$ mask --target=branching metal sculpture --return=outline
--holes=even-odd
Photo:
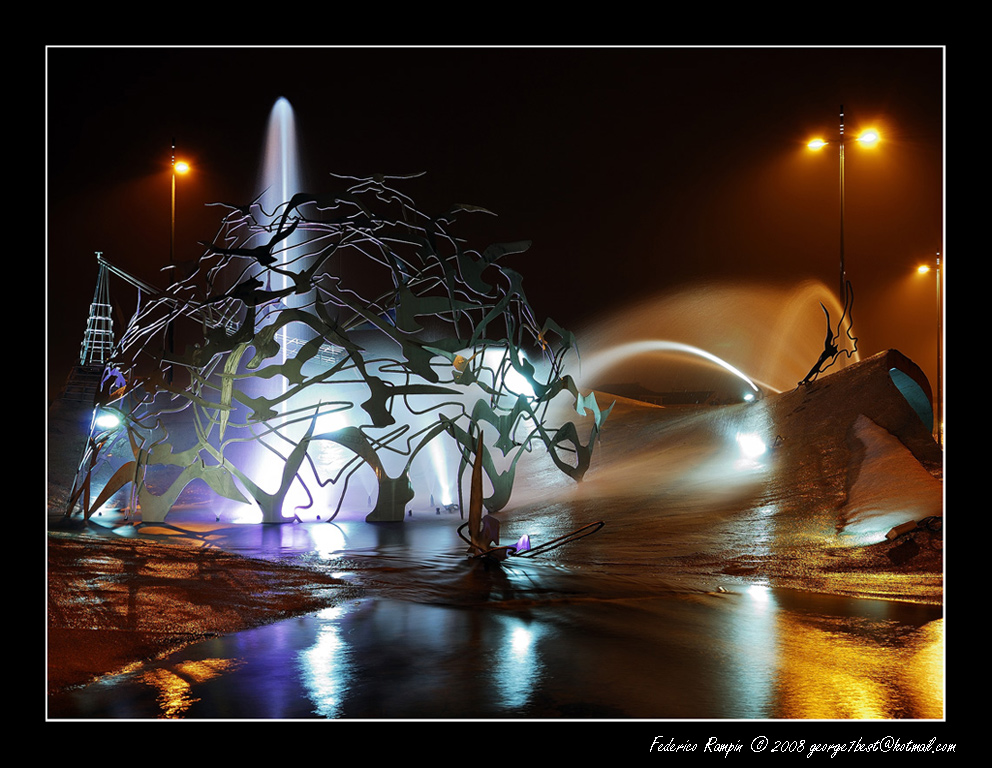
[[[378,488],[369,521],[401,520],[414,493],[409,474],[414,458],[438,440],[456,448],[459,480],[477,456],[493,490],[484,503],[491,513],[508,503],[519,458],[542,445],[559,470],[579,481],[588,468],[595,440],[607,416],[591,393],[583,395],[563,367],[575,338],[551,320],[539,325],[524,295],[521,274],[500,264],[501,257],[527,251],[530,242],[498,243],[476,252],[451,233],[457,216],[492,214],[476,206],[456,205],[438,217],[424,215],[393,184],[399,177],[366,178],[345,177],[341,194],[298,194],[270,214],[257,205],[229,206],[220,229],[196,263],[177,266],[170,289],[138,308],[118,343],[112,363],[126,374],[126,385],[108,388],[100,405],[118,412],[124,426],[93,430],[67,510],[88,516],[130,483],[130,509],[140,508],[142,521],[163,521],[185,487],[200,479],[221,497],[259,506],[265,522],[283,522],[315,504],[315,490],[332,484],[342,491],[329,518],[338,515],[350,480],[363,465],[372,468]],[[550,427],[548,407],[559,394],[571,397],[578,415],[592,417],[585,443],[574,420]],[[90,491],[97,466],[124,451],[109,481],[91,503]],[[310,501],[284,514],[287,491],[298,482]],[[331,470],[314,456],[329,446],[348,458]],[[169,349],[173,328],[181,340],[181,325],[197,339],[181,352]],[[275,469],[276,488],[267,487],[260,476]]]
[[[842,353],[851,358],[857,353],[857,345],[858,339],[852,335],[853,323],[853,289],[849,280],[845,286],[845,303],[842,315],[837,325],[836,332],[832,328],[828,311],[821,301],[820,305],[826,317],[826,336],[824,342],[824,349],[817,361],[798,386],[805,386],[812,382],[824,371],[830,368]],[[841,349],[838,345],[845,323],[847,327],[844,333],[852,343],[852,347],[848,349]]]

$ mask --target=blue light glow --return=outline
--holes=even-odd
[[[95,421],[95,425],[102,430],[110,430],[115,429],[121,425],[121,419],[115,412],[107,410],[100,410],[97,415]]]

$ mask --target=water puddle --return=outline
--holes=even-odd
[[[738,592],[675,595],[641,599],[563,599],[513,605],[496,604],[462,608],[380,598],[359,600],[322,612],[199,643],[162,660],[51,698],[50,718],[320,719],[542,719],[721,718],[926,719],[943,717],[943,621],[940,607],[833,597],[751,587]]]

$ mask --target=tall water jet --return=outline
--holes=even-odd
[[[263,238],[269,238],[278,226],[289,201],[304,189],[294,111],[286,97],[280,97],[274,104],[270,113],[261,156],[257,201],[261,211],[262,229],[259,234]],[[305,241],[305,232],[296,231],[282,242],[277,256],[279,267],[285,268],[291,260],[298,269],[307,266],[305,258],[294,256]],[[280,290],[290,286],[290,278],[285,274],[268,271],[269,288]],[[281,334],[283,362],[291,353],[290,346],[296,343],[288,325]],[[305,297],[290,295],[282,300],[282,305],[287,307],[302,306]],[[313,336],[305,330],[294,328],[293,333],[299,335],[299,342]]]
[[[280,97],[275,103],[270,113],[260,167],[260,195],[259,202],[265,211],[272,213],[295,194],[302,190],[299,156],[294,111],[286,98]]]
[[[302,191],[301,168],[294,111],[286,97],[279,97],[271,108],[261,151],[256,189],[256,220],[254,241],[260,243],[269,241],[281,226],[289,224],[282,219],[288,203],[294,195]],[[303,242],[302,233],[295,233],[281,242],[278,251],[274,253],[276,269],[265,269],[264,285],[268,290],[282,291],[290,287],[290,277],[278,270],[285,270]],[[279,359],[284,365],[292,356],[294,347],[298,347],[302,340],[294,337],[304,334],[295,326],[291,324],[282,327],[275,337],[279,347]],[[263,455],[257,455],[255,472],[263,486],[271,488],[278,484],[279,468],[266,460]],[[269,307],[267,320],[275,322],[281,309],[300,305],[301,297],[291,294],[280,299],[278,304]],[[286,379],[279,377],[273,382],[266,382],[261,390],[270,394],[275,392],[284,397],[288,386]],[[295,483],[287,498],[287,505],[291,507],[304,502]],[[278,409],[280,414],[286,413],[284,405]],[[294,436],[298,436],[299,429],[293,429]]]

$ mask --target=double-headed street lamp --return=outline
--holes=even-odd
[[[936,253],[935,265],[924,264],[917,268],[918,273],[925,274],[935,268],[937,305],[937,382],[936,405],[937,416],[936,421],[936,433],[938,445],[942,445],[943,422],[942,407],[942,307],[941,280],[941,269],[940,254]]]
[[[839,294],[842,305],[846,305],[846,270],[845,266],[844,229],[845,188],[844,151],[845,141],[843,104],[840,108],[839,133],[838,145],[839,149],[839,179],[840,201],[840,257]],[[869,129],[862,132],[855,140],[864,146],[872,147],[879,142],[879,134],[874,129]],[[816,151],[821,149],[830,143],[822,139],[818,138],[811,141],[806,145],[810,149]]]

